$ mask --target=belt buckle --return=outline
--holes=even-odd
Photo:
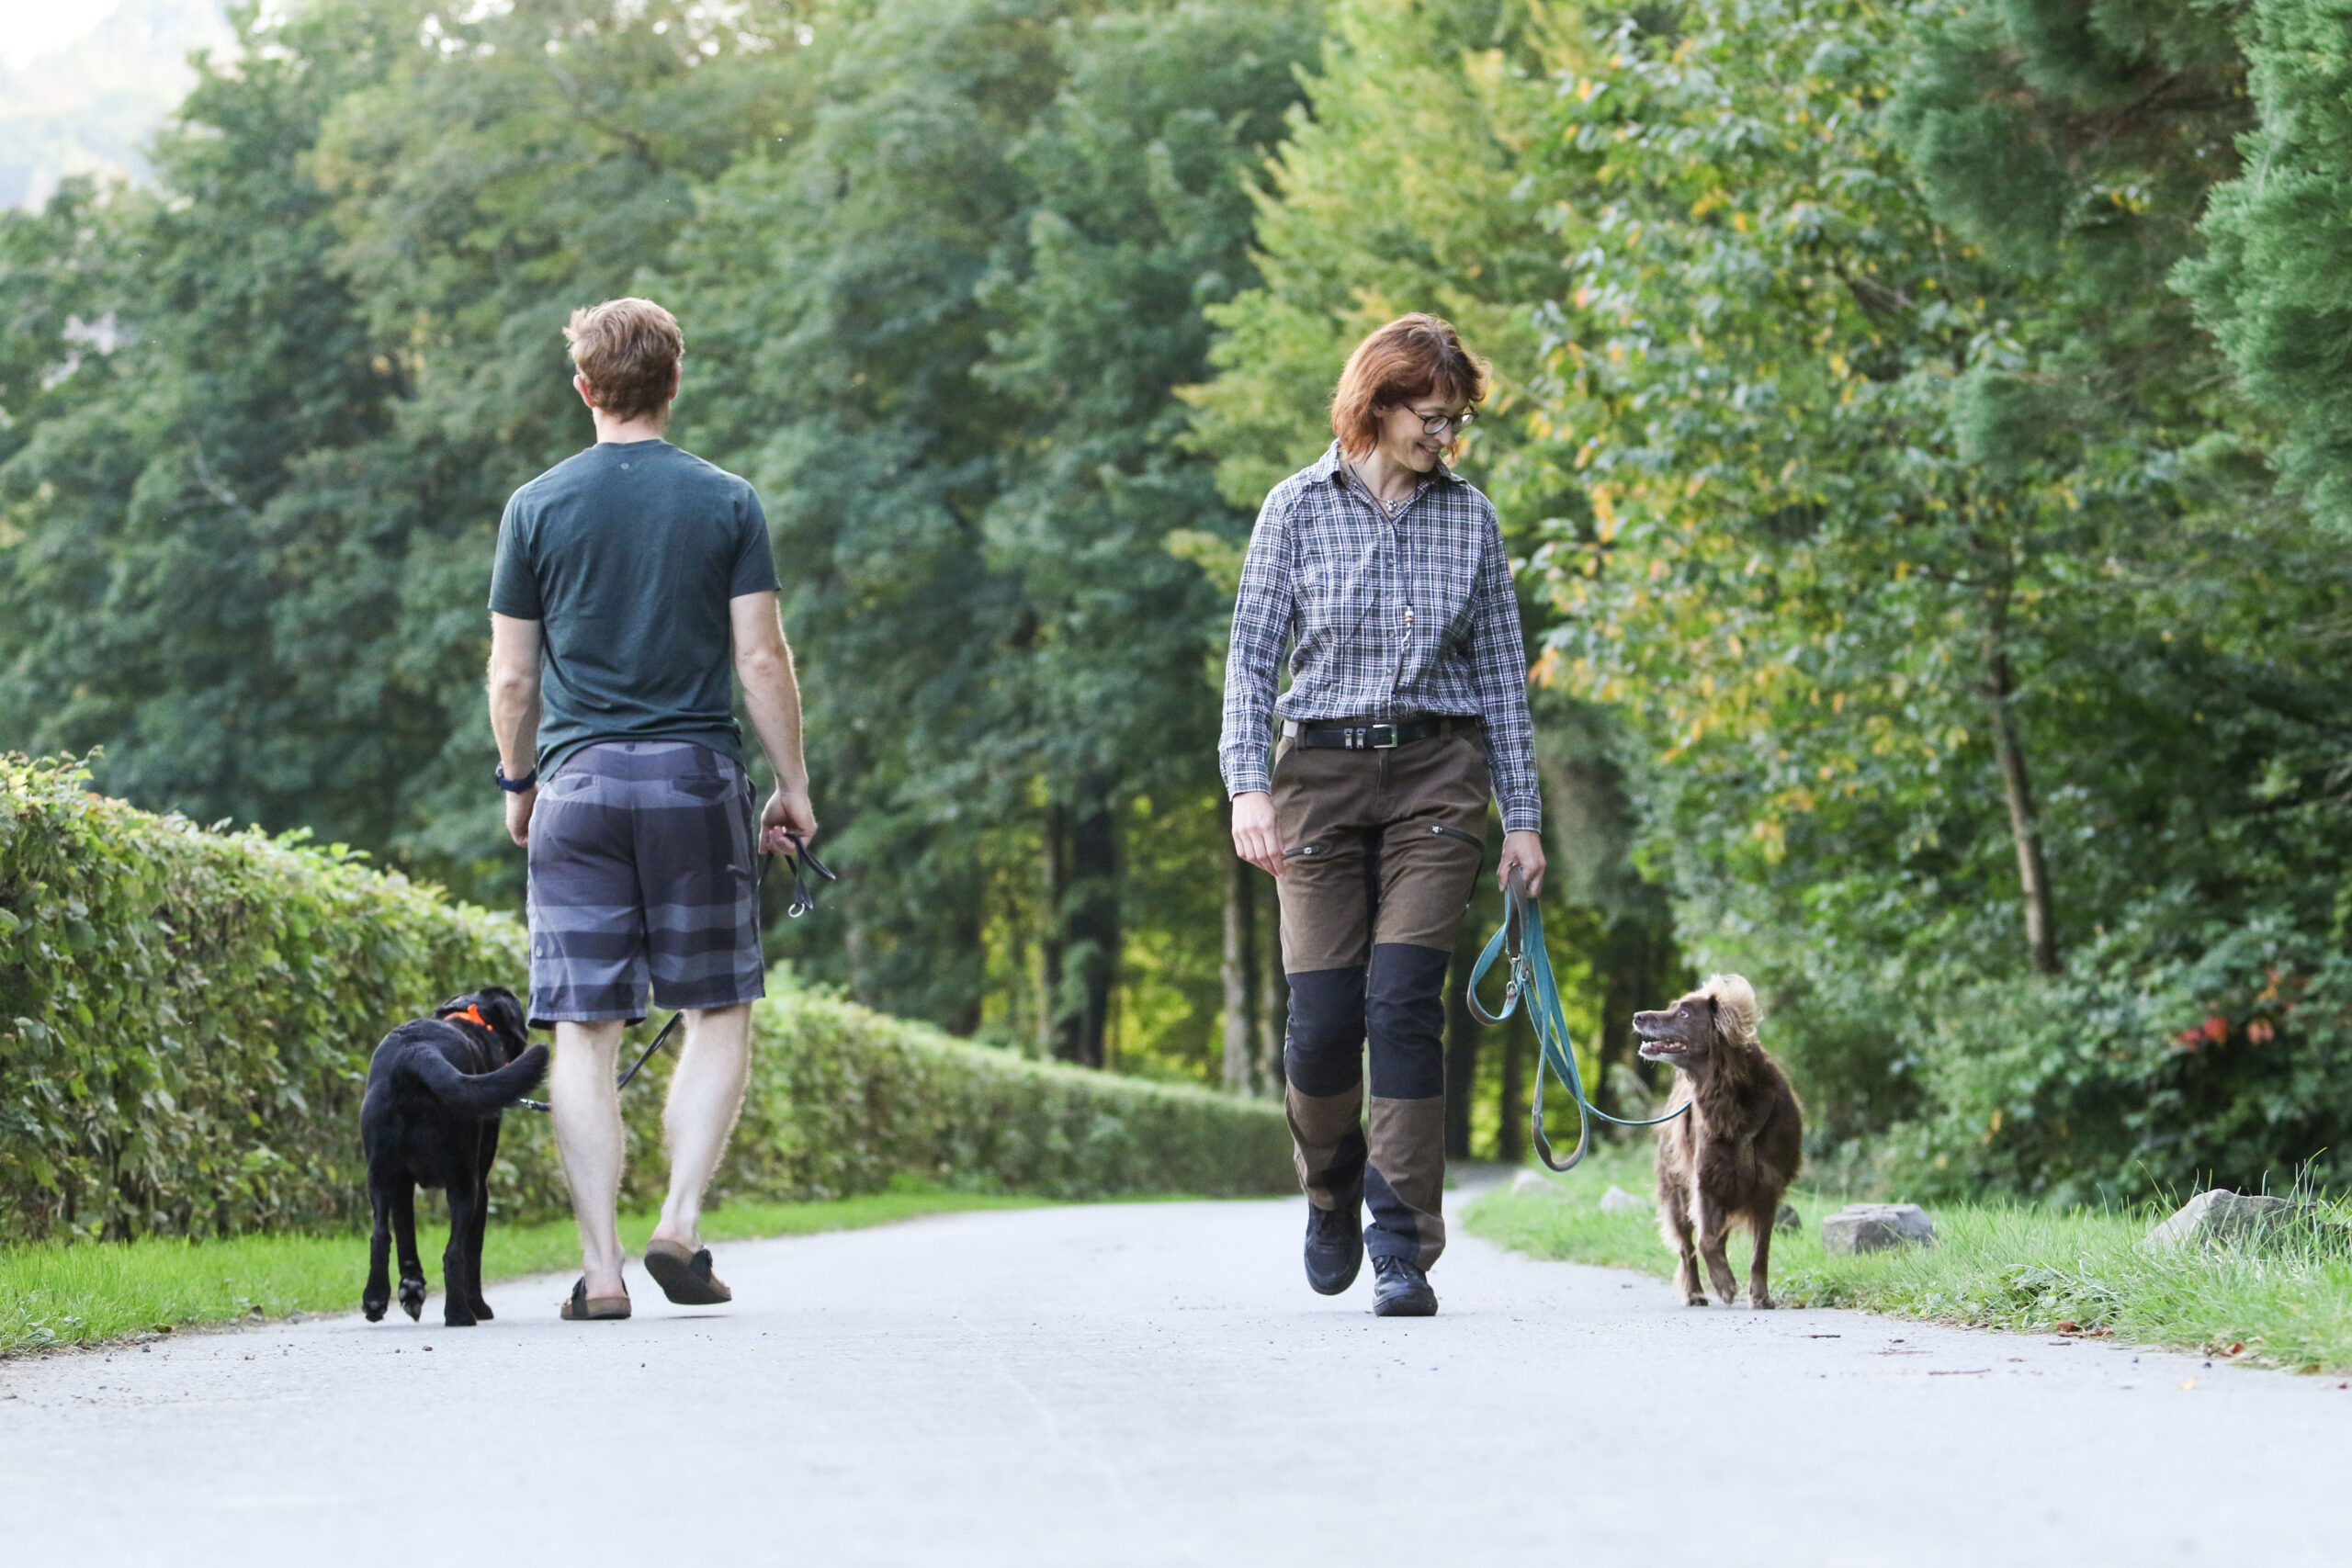
[[[1371,749],[1394,749],[1399,744],[1397,725],[1392,723],[1372,725],[1366,731],[1368,738],[1367,743]],[[1378,739],[1381,731],[1386,731],[1385,740]]]

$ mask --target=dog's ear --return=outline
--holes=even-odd
[[[484,987],[479,995],[478,1004],[482,1016],[506,1048],[509,1061],[519,1055],[530,1045],[527,1017],[519,1000],[512,991],[503,987]]]

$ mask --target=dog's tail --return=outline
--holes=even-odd
[[[547,1070],[548,1055],[546,1046],[534,1043],[505,1066],[481,1075],[467,1075],[435,1050],[424,1047],[412,1048],[402,1062],[403,1068],[424,1085],[447,1111],[484,1121],[514,1106],[540,1083]]]

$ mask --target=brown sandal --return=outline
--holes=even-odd
[[[642,1258],[643,1266],[673,1303],[684,1305],[722,1304],[731,1301],[731,1291],[713,1275],[711,1256],[707,1248],[689,1252],[684,1244],[666,1238],[648,1241]]]
[[[561,1306],[560,1315],[565,1321],[610,1321],[626,1320],[631,1316],[631,1303],[626,1292],[616,1296],[589,1297],[586,1293],[584,1275],[575,1284],[570,1297]]]

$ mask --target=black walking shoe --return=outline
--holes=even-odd
[[[1320,1294],[1336,1295],[1347,1290],[1357,1279],[1364,1254],[1360,1199],[1327,1212],[1310,1202],[1304,1251],[1306,1272],[1311,1287]]]
[[[1375,1283],[1374,1314],[1383,1316],[1428,1316],[1436,1314],[1439,1303],[1423,1269],[1406,1258],[1385,1256],[1374,1258]]]

